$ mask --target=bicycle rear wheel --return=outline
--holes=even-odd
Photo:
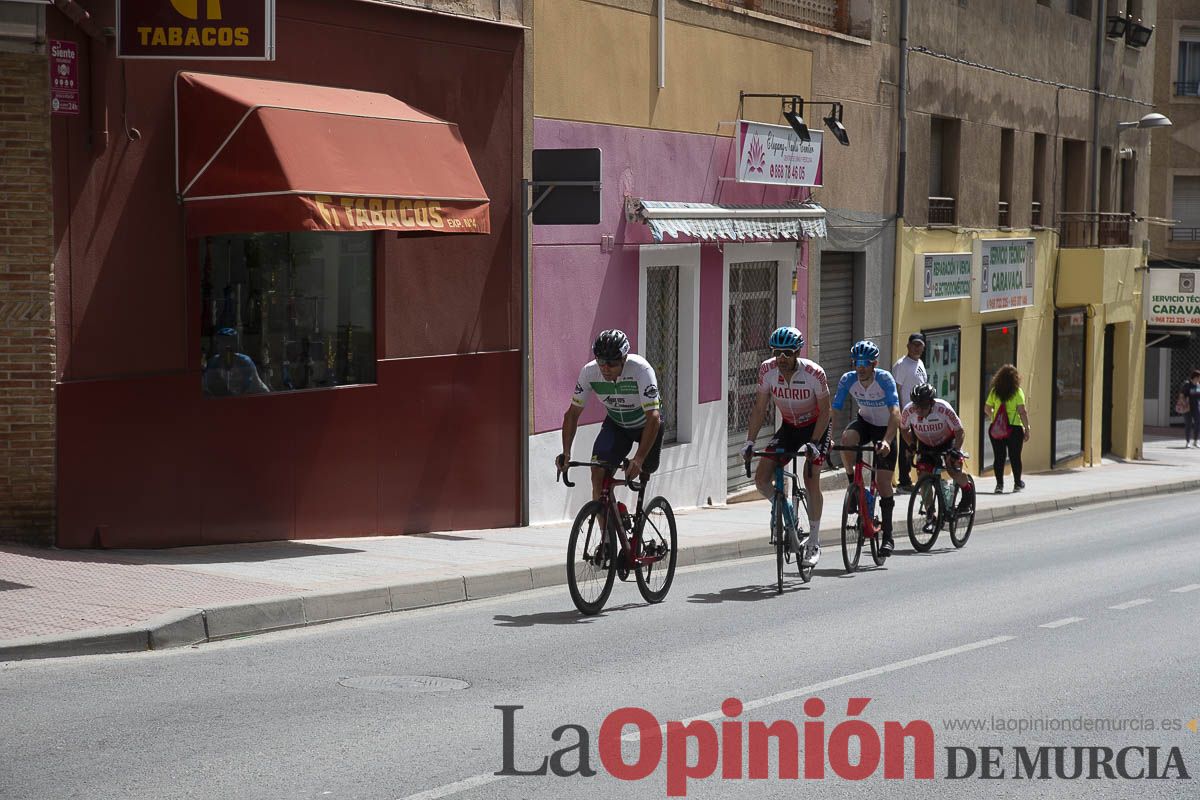
[[[875,525],[876,529],[874,535],[868,537],[870,553],[875,566],[882,566],[888,557],[881,552],[881,544],[883,535],[881,525]]]
[[[852,515],[849,510],[852,497],[854,493],[854,485],[848,488],[842,505],[843,507],[841,529],[841,545],[844,567],[847,572],[855,572],[858,568],[862,547],[861,530],[861,520],[857,512],[857,506],[855,506],[856,512]]]
[[[943,502],[939,488],[939,481],[934,475],[930,474],[919,478],[910,497],[907,521],[909,539],[914,549],[919,552],[928,552],[933,546],[940,532],[944,511]]]
[[[665,498],[656,495],[645,507],[639,523],[642,555],[653,555],[657,560],[649,563],[636,565],[635,575],[639,591],[648,603],[660,603],[667,595],[673,580],[677,558],[677,532],[672,508]]]
[[[806,493],[798,487],[794,487],[793,494],[793,509],[795,513],[798,535],[798,540],[803,545],[804,537],[799,535],[802,531],[801,525],[803,520],[809,519]],[[804,583],[810,582],[814,571],[814,565],[803,565],[803,552],[796,555],[799,576]],[[820,542],[813,542],[814,545]]]
[[[606,514],[604,506],[596,499],[583,505],[573,524],[568,545],[567,573],[569,590],[574,604],[582,614],[595,615],[601,611],[611,592],[616,574],[616,541],[615,532],[605,531],[600,522]],[[607,523],[607,528],[620,523],[614,520]]]
[[[976,508],[974,491],[969,506],[969,510],[957,511],[958,504],[962,497],[962,489],[955,484],[953,500],[955,510],[949,520],[948,529],[951,541],[955,548],[960,548],[965,545],[973,529]],[[973,486],[973,481],[968,477],[969,485]]]

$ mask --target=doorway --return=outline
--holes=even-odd
[[[983,411],[992,378],[998,369],[1005,364],[1016,364],[1017,354],[1017,325],[1014,321],[984,326],[982,338],[980,400],[979,470],[982,475],[988,466],[992,462],[990,444],[987,434],[987,419]]]

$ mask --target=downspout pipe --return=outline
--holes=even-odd
[[[898,130],[899,148],[897,166],[897,183],[896,214],[898,219],[903,219],[905,214],[907,141],[907,94],[908,60],[908,0],[900,0],[899,65],[898,84]]]
[[[1097,12],[1096,16],[1093,109],[1091,168],[1092,177],[1090,207],[1091,212],[1100,212],[1099,204],[1100,195],[1101,103],[1103,52],[1105,41],[1105,16]]]

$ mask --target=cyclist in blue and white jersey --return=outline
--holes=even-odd
[[[626,469],[626,478],[635,479],[642,473],[648,475],[658,468],[663,436],[661,421],[661,400],[653,367],[643,357],[630,353],[630,341],[624,332],[615,329],[603,331],[593,343],[594,359],[583,366],[568,408],[564,415],[562,434],[563,451],[555,460],[560,470],[569,460],[579,418],[589,397],[594,393],[606,408],[607,413],[593,446],[592,461],[618,465],[636,444],[637,448]],[[604,469],[592,467],[593,500],[599,498],[604,476]]]
[[[798,356],[805,344],[803,335],[795,327],[785,326],[774,331],[768,342],[774,356],[760,365],[755,405],[750,414],[747,439],[742,449],[743,458],[748,460],[753,452],[756,439],[771,401],[779,410],[783,421],[765,449],[782,449],[788,452],[799,452],[808,449],[803,478],[808,497],[809,527],[808,543],[801,555],[795,529],[789,531],[789,548],[800,555],[804,566],[814,566],[820,558],[819,536],[823,499],[820,486],[820,471],[830,443],[830,396],[825,371],[813,361]],[[778,458],[760,458],[755,477],[756,486],[764,498],[771,499],[774,494],[774,473]]]
[[[851,358],[854,369],[845,373],[840,380],[832,404],[834,410],[842,411],[846,406],[847,397],[853,397],[858,411],[857,418],[842,432],[842,446],[854,447],[863,442],[877,442],[875,464],[882,519],[883,541],[880,552],[889,556],[894,548],[892,532],[892,515],[894,504],[892,478],[896,462],[896,454],[891,447],[900,425],[900,404],[895,380],[891,373],[877,367],[880,351],[878,346],[870,340],[860,340],[851,349]],[[843,458],[849,482],[853,480],[853,459]],[[858,506],[856,501],[851,513]]]

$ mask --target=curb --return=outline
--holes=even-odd
[[[73,633],[0,640],[0,662],[171,649],[215,641],[356,618],[470,601],[566,584],[566,575],[562,564],[549,564],[491,574],[457,577],[393,585],[371,585],[353,589],[305,593],[201,608],[177,608],[132,627],[91,629]],[[1099,492],[978,510],[976,526],[1036,514],[1071,509],[1084,505],[1200,489],[1200,478],[1129,489]],[[677,563],[679,567],[768,555],[773,551],[763,536],[680,548]],[[827,532],[822,545],[839,544],[840,533]]]

